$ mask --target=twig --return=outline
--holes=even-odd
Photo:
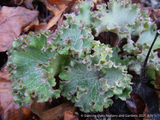
[[[160,33],[160,32],[159,30],[156,34],[154,39],[151,45],[146,57],[142,68],[141,71],[141,78],[145,77],[146,67],[149,57],[150,53],[155,42]]]

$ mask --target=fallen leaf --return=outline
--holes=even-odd
[[[157,71],[156,74],[156,80],[154,85],[155,89],[159,89],[160,90],[160,75],[158,75]],[[160,91],[157,90],[155,91],[156,93],[158,98],[159,106],[159,112],[160,110]]]
[[[39,21],[38,18],[37,18],[33,20],[28,26],[23,29],[23,30],[25,33],[29,32],[31,26],[35,25],[39,25]]]
[[[53,11],[51,12],[55,15],[54,16],[48,23],[46,29],[48,30],[49,29],[57,23],[61,16],[64,11],[67,7],[65,2],[61,0],[60,1],[54,0],[47,0],[49,1],[44,1],[45,4],[48,10]]]
[[[66,6],[66,3],[62,0],[48,0],[49,3],[55,5],[61,10]]]
[[[39,12],[38,11],[34,11],[26,9],[23,7],[8,7],[4,6],[1,8],[0,15],[0,28],[1,26],[0,33],[0,52],[5,51],[6,51],[8,47],[12,44],[13,38],[19,36],[21,33],[24,27],[28,26],[38,15]]]
[[[147,10],[148,11],[148,15],[152,20],[153,21],[157,20],[160,16],[160,9],[154,9],[151,7],[143,7],[143,10]]]
[[[67,6],[58,13],[60,14],[58,14],[51,19],[48,23],[46,29],[48,30],[49,29],[56,24],[59,19],[64,11],[67,7]]]
[[[144,83],[139,83],[138,87],[133,90],[133,91],[142,97],[145,102],[146,105],[149,111],[149,113],[153,115],[152,118],[153,119],[158,119],[156,120],[160,119],[160,115],[159,108],[158,99],[155,92],[153,88],[151,88]],[[147,78],[143,78],[146,79],[147,82]]]
[[[153,15],[155,19],[156,21],[158,17],[159,19],[160,15],[160,9],[153,9]]]
[[[9,78],[9,74],[6,68],[2,68],[4,69],[0,70],[0,80],[3,79],[10,82]]]
[[[50,10],[55,16],[58,15],[61,10],[56,6],[52,3],[52,4],[44,0],[44,3],[48,10]],[[65,6],[66,6],[66,5],[65,4]]]
[[[126,103],[131,112],[135,115],[135,119],[137,120],[141,120],[142,118],[141,116],[139,119],[139,114],[143,114],[145,107],[145,103],[141,96],[140,96],[137,94],[133,92],[130,93],[130,98],[126,100]]]
[[[73,5],[77,5],[75,4],[77,0],[73,0],[71,1],[67,4],[68,8],[66,9],[66,13],[68,13],[72,8],[72,7],[76,7]],[[73,9],[74,9],[75,8],[73,8]]]
[[[2,120],[26,120],[31,119],[34,115],[31,110],[30,107],[30,105],[25,105],[27,106],[20,107],[18,104],[14,103],[12,93],[10,89],[11,89],[11,81],[9,79],[9,74],[5,68],[3,68],[0,72],[0,113]]]
[[[47,23],[55,16],[50,10],[50,15],[48,15],[45,19],[44,17],[43,22],[47,22]]]
[[[28,31],[32,31],[37,32],[41,30],[46,30],[47,25],[45,24],[40,24],[38,25],[31,25]]]
[[[74,104],[68,103],[64,103],[56,107],[52,107],[54,108],[48,110],[44,112],[43,113],[41,118],[43,119],[41,120],[54,120],[63,119],[64,117],[64,111],[67,111],[65,110],[70,111],[73,113],[74,113],[76,109],[77,108],[72,105]]]
[[[73,115],[73,113],[69,111],[65,111],[64,114],[64,120],[78,120],[77,116]]]
[[[50,108],[48,102],[42,102],[44,103],[38,102],[37,103],[37,99],[34,99],[32,105],[31,103],[31,108],[34,113],[41,118],[43,114],[43,112],[44,112]]]
[[[8,0],[10,1],[6,0],[1,0],[0,4],[1,2],[1,5],[10,6],[17,6],[23,3],[23,0]]]
[[[32,4],[33,0],[24,0],[23,4],[28,8],[31,9],[33,9],[33,5]]]

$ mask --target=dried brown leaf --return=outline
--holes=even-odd
[[[160,76],[156,71],[156,80],[154,86],[155,88],[160,90]],[[155,92],[156,92],[158,98],[159,106],[159,112],[160,110],[160,91],[156,90]]]
[[[36,19],[33,20],[28,26],[23,29],[23,30],[25,33],[29,32],[30,27],[34,25],[39,25],[39,21],[37,17]]]
[[[50,10],[55,16],[58,15],[61,10],[56,6],[51,4],[51,3],[44,1],[44,3],[48,10]]]
[[[15,104],[13,100],[13,96],[11,90],[10,91],[11,87],[11,81],[9,79],[9,74],[5,68],[3,68],[0,72],[0,113],[2,120],[27,120],[32,118],[33,116],[33,114],[30,108],[30,105],[27,105],[23,107],[21,107],[17,104]]]
[[[9,6],[17,6],[23,3],[23,0],[8,0],[10,1],[6,0],[2,0],[1,3],[2,5]]]
[[[48,23],[46,29],[48,30],[49,29],[56,24],[64,11],[67,7],[67,6],[58,13],[60,14],[58,14],[51,19]]]
[[[63,119],[64,117],[64,111],[67,111],[65,110],[70,111],[73,113],[74,113],[76,109],[73,105],[73,104],[68,103],[64,103],[58,106],[48,110],[44,112],[43,111],[42,119],[45,120],[54,120]]]
[[[160,16],[160,9],[153,9],[152,12],[153,20],[157,20]]]
[[[65,111],[64,114],[64,120],[78,120],[77,116],[73,115],[73,113],[69,111]]]
[[[41,118],[42,118],[43,112],[44,112],[50,108],[49,106],[51,106],[47,103],[49,102],[42,102],[44,103],[37,102],[37,99],[34,99],[32,104],[31,107],[32,110],[35,114]]]
[[[68,8],[66,9],[66,13],[69,12],[72,8],[74,9],[76,4],[75,4],[77,0],[73,0],[71,1],[67,4]],[[73,8],[74,7],[74,8]]]
[[[8,47],[12,44],[13,38],[19,36],[21,33],[24,27],[28,26],[38,15],[38,11],[34,11],[26,9],[22,7],[8,7],[4,6],[1,8],[0,15],[0,28],[1,26],[0,33],[0,52],[5,51],[6,51]]]
[[[66,5],[66,3],[62,0],[48,0],[49,3],[53,5],[56,5],[61,11]]]
[[[3,79],[7,80],[5,81],[10,81],[9,78],[9,74],[6,68],[3,68],[0,72],[0,80]]]
[[[32,31],[37,32],[41,30],[46,30],[47,25],[45,24],[40,24],[38,25],[34,25],[30,26],[29,30],[27,31]]]
[[[33,0],[24,0],[23,4],[28,8],[31,9],[33,9],[33,5],[32,4]]]
[[[143,112],[145,108],[146,107],[145,102],[142,97],[135,93],[136,92],[131,92],[130,95],[131,97],[130,98],[126,100],[126,103],[131,112],[136,116],[135,119],[137,120],[141,120],[141,118],[139,118],[139,114],[143,114]]]

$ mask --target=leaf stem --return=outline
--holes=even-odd
[[[154,39],[151,45],[146,57],[142,68],[141,71],[141,76],[142,78],[145,77],[146,67],[149,57],[150,53],[155,42],[160,33],[160,32],[159,30],[156,34]]]

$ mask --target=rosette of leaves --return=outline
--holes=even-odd
[[[9,72],[11,73],[10,77],[12,81],[12,89],[14,97],[14,101],[19,104],[21,105],[25,105],[27,103],[32,103],[32,98],[38,98],[38,102],[42,102],[50,100],[54,97],[56,98],[60,96],[60,90],[52,88],[55,87],[56,83],[54,76],[59,73],[60,66],[64,64],[66,64],[61,60],[65,58],[65,56],[59,56],[54,52],[50,52],[50,50],[45,50],[43,49],[46,44],[47,46],[47,36],[51,33],[47,32],[44,32],[40,31],[42,32],[36,34],[30,33],[30,35],[26,36],[22,36],[18,38],[14,41],[12,46],[8,51],[9,58],[8,65],[7,67]],[[62,61],[62,64],[60,65],[59,62],[61,63]],[[57,64],[52,64],[55,63]]]
[[[92,24],[95,31],[95,36],[98,36],[100,33],[105,32],[112,32],[117,34],[118,38],[115,43],[114,46],[120,46],[122,40],[126,39],[127,43],[127,44],[123,46],[123,50],[127,51],[128,53],[127,52],[128,65],[125,65],[131,70],[132,70],[138,74],[142,73],[141,72],[141,69],[143,65],[145,59],[147,55],[147,51],[148,51],[156,34],[157,30],[156,29],[156,24],[152,23],[147,13],[149,11],[141,10],[139,6],[135,4],[131,4],[131,0],[110,0],[107,5],[104,4],[95,6],[98,10],[97,11],[93,11],[91,15],[93,23],[92,21],[91,25]],[[146,67],[147,71],[146,74],[150,77],[154,79],[155,79],[155,72],[156,70],[159,74],[159,58],[155,52],[153,50],[160,48],[160,37],[158,37],[152,49],[152,51]],[[108,7],[108,13],[107,11],[106,7],[107,9]],[[136,37],[139,39],[134,39]]]
[[[118,64],[115,63],[116,59],[116,58],[113,58],[113,54],[117,54],[117,52],[113,53],[112,48],[108,47],[110,46],[103,45],[98,42],[94,42],[94,45],[93,50],[95,52],[91,55],[86,56],[86,58],[78,60],[73,61],[72,60],[70,65],[61,72],[59,76],[61,78],[60,87],[62,91],[62,95],[68,99],[75,103],[75,106],[80,107],[81,110],[87,113],[89,112],[102,111],[103,111],[103,108],[106,108],[114,102],[110,99],[114,94],[118,99],[118,97],[124,100],[129,97],[129,93],[130,93],[132,89],[130,85],[131,77],[131,75],[127,74],[127,67],[122,65],[121,66],[121,61],[117,61]],[[111,60],[115,59],[114,61]]]
[[[137,5],[132,5],[129,0],[110,0],[108,3],[107,10],[105,4],[100,5],[96,5],[96,10],[91,12],[91,7],[93,7],[93,3],[87,3],[85,0],[78,5],[79,13],[76,17],[75,13],[70,14],[66,14],[66,20],[63,25],[59,26],[55,32],[51,42],[47,42],[47,36],[51,33],[45,32],[36,33],[26,36],[22,36],[17,39],[7,53],[9,54],[8,70],[11,74],[12,88],[15,102],[19,103],[21,105],[32,102],[32,98],[38,98],[38,102],[50,101],[52,97],[57,98],[61,95],[74,102],[76,106],[80,107],[81,110],[85,112],[90,112],[101,111],[113,103],[111,99],[113,95],[123,100],[129,97],[129,93],[131,92],[131,85],[130,87],[131,76],[127,72],[128,67],[139,74],[140,68],[137,70],[136,64],[140,65],[143,61],[151,43],[150,36],[152,39],[156,32],[155,29],[156,29],[155,25],[150,22],[146,11],[142,11]],[[118,35],[118,44],[121,40],[126,38],[127,44],[120,49],[126,51],[128,56],[122,56],[123,60],[119,54],[119,49],[117,44],[112,48],[108,45],[104,45],[97,41],[94,41],[94,37],[99,35],[102,32],[112,32]],[[148,69],[153,70],[158,68],[159,59],[152,50],[148,65]],[[55,78],[58,74],[61,79],[58,87],[57,82]],[[135,36],[138,36],[137,42],[131,39]],[[158,43],[152,48],[155,49],[159,48]],[[149,39],[145,39],[146,34]]]
[[[82,2],[82,4],[78,5],[80,12],[78,16],[74,17],[74,19],[78,20],[76,19],[82,20],[86,22],[90,25],[92,29],[92,33],[96,36],[103,32],[112,32],[117,34],[118,38],[113,46],[117,46],[121,44],[121,40],[125,38],[127,40],[127,44],[122,49],[128,52],[126,60],[128,59],[128,64],[125,65],[130,68],[129,69],[134,71],[135,73],[139,74],[141,73],[141,69],[146,56],[149,49],[157,31],[156,30],[156,25],[151,22],[149,16],[147,15],[147,11],[141,9],[138,5],[134,4],[133,3],[132,5],[130,0],[110,0],[107,5],[105,4],[100,5],[96,5],[97,10],[95,11],[90,11],[91,7],[93,7],[93,3],[88,4],[87,2]],[[159,59],[157,55],[157,54],[152,51],[150,56],[150,60],[148,61],[146,74],[152,78],[155,79],[155,69],[158,73],[159,69]],[[160,48],[159,45],[160,41],[160,37],[158,37],[152,49],[154,50]],[[139,38],[137,39],[131,39],[135,37]],[[82,16],[86,16],[84,18],[84,20]],[[149,47],[143,47],[147,45]],[[131,56],[128,55],[129,53]],[[137,57],[140,56],[142,57]]]

